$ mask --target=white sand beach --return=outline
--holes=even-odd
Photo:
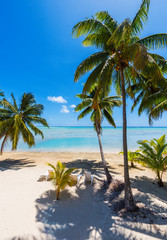
[[[100,187],[104,176],[99,153],[59,152],[12,152],[4,153],[0,158],[0,240],[16,240],[20,239],[27,240],[84,240],[88,239],[95,240],[128,239],[167,239],[167,172],[164,175],[165,188],[159,188],[156,183],[155,174],[149,169],[138,166],[134,169],[130,168],[130,175],[135,199],[144,211],[132,217],[121,212],[119,214],[113,210],[113,205],[117,203],[118,196],[112,197],[110,191]],[[78,173],[84,174],[85,169],[91,171],[95,176],[95,180],[93,186],[83,183],[83,176],[79,185],[67,189],[60,193],[60,201],[55,201],[56,197],[54,187],[51,182],[47,181],[41,182],[37,181],[41,173],[50,168],[45,164],[48,162],[55,164],[58,160],[66,164],[67,167],[74,167],[78,168]],[[107,153],[105,157],[110,166],[110,171],[113,176],[119,180],[123,180],[123,159],[121,155]],[[123,196],[121,192],[119,198]],[[146,205],[147,211],[144,209]]]

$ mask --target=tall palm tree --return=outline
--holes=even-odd
[[[35,145],[35,141],[33,133],[41,135],[43,139],[44,137],[42,131],[34,125],[36,123],[48,127],[47,121],[43,118],[42,119],[41,115],[43,112],[43,105],[39,104],[37,104],[35,99],[33,95],[30,93],[24,93],[21,98],[20,101],[19,105],[17,104],[13,94],[11,94],[12,100],[12,102],[7,101],[4,97],[0,102],[0,139],[4,139],[2,140],[1,149],[1,154],[2,154],[5,144],[9,141],[13,142],[12,143],[12,150],[18,149],[17,148],[18,142],[20,137],[22,137],[25,143],[27,143],[29,147]]]
[[[112,180],[111,173],[110,175],[104,156],[104,154],[101,140],[102,126],[101,126],[104,116],[110,124],[115,127],[116,127],[114,120],[112,116],[113,111],[112,110],[115,106],[119,107],[122,103],[119,96],[115,96],[103,97],[99,92],[98,97],[94,98],[97,90],[96,87],[89,95],[85,94],[79,94],[75,96],[79,97],[82,101],[82,102],[76,106],[75,111],[79,111],[84,110],[78,115],[78,120],[81,119],[86,116],[86,115],[91,113],[90,119],[93,122],[94,128],[97,134],[100,150],[101,157],[103,165],[107,180],[109,184]]]
[[[123,108],[123,141],[124,163],[125,198],[125,209],[132,210],[136,209],[135,203],[133,197],[130,184],[128,167],[127,144],[127,131],[126,108],[126,87],[128,87],[135,83],[142,81],[142,76],[148,79],[152,79],[156,83],[163,80],[163,75],[158,65],[158,61],[153,55],[149,54],[148,50],[160,47],[167,47],[167,34],[156,34],[140,39],[138,35],[143,27],[143,24],[147,21],[150,2],[150,0],[143,0],[139,9],[133,20],[125,19],[120,25],[106,12],[99,12],[95,14],[95,17],[80,22],[73,27],[73,34],[75,37],[86,36],[83,42],[83,46],[94,46],[100,50],[100,51],[91,55],[79,65],[75,73],[74,81],[76,82],[81,76],[89,71],[92,71],[85,84],[83,90],[83,94],[90,90],[88,89],[98,81],[98,88],[102,88],[104,92],[108,92],[113,81],[114,84],[118,93],[122,92]]]

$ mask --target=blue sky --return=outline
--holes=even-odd
[[[35,95],[37,102],[43,104],[45,108],[44,116],[52,126],[91,125],[88,117],[77,122],[77,115],[71,105],[76,105],[80,102],[74,96],[82,91],[82,84],[85,78],[74,84],[73,80],[76,67],[95,50],[91,48],[84,48],[81,44],[82,39],[73,39],[71,33],[72,28],[77,22],[85,19],[85,17],[90,17],[98,11],[109,11],[110,15],[119,22],[128,17],[132,19],[140,6],[141,0],[136,1],[132,0],[72,0],[63,0],[59,1],[55,0],[5,0],[0,3],[1,41],[0,42],[0,87],[5,93],[8,100],[12,91],[17,99],[25,92],[31,92]],[[142,32],[141,37],[156,33],[162,33],[167,32],[167,18],[166,14],[167,4],[167,0],[151,0],[149,19]],[[148,126],[148,117],[144,114],[139,118],[137,114],[137,108],[131,115],[130,110],[132,102],[127,100],[128,126]],[[115,109],[114,114],[115,121],[118,126],[122,126],[122,113],[121,109]],[[167,126],[167,114],[165,113],[162,119],[154,123],[154,126]],[[167,58],[167,49],[155,51]],[[103,125],[108,125],[105,121]]]

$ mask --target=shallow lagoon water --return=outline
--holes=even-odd
[[[99,148],[96,133],[92,127],[52,127],[48,128],[43,127],[39,128],[44,132],[44,139],[42,140],[40,136],[36,136],[36,146],[29,149],[26,145],[21,139],[18,146],[18,151],[81,151],[90,152],[99,151]],[[128,149],[133,150],[137,149],[138,147],[137,141],[140,140],[145,140],[143,139],[149,140],[153,138],[158,138],[164,134],[167,134],[167,127],[128,127]],[[104,151],[109,152],[118,152],[122,150],[122,127],[118,127],[115,129],[111,127],[104,127],[102,133],[102,140]],[[4,150],[9,151],[11,147],[9,143]]]

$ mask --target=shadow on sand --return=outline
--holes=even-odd
[[[36,166],[34,161],[28,160],[27,158],[21,159],[16,159],[18,160],[9,158],[7,159],[6,159],[2,161],[0,161],[0,171],[13,170],[20,170],[21,168],[28,167],[34,167]]]
[[[62,163],[65,164],[67,168],[70,168],[75,167],[79,169],[81,169],[81,174],[84,174],[85,171],[91,171],[92,174],[94,174],[99,177],[103,174],[104,176],[104,169],[102,163],[103,162],[98,162],[95,160],[82,159],[78,159],[76,160],[65,163],[66,162]],[[108,165],[109,172],[114,174],[119,174],[118,172],[114,171],[114,168]]]
[[[87,185],[83,188],[83,184],[76,188],[75,194],[71,194],[68,190],[61,191],[60,201],[55,201],[56,193],[52,190],[44,192],[36,201],[36,208],[37,212],[36,217],[36,221],[41,224],[39,230],[42,236],[45,235],[47,240],[53,239],[78,240],[84,240],[88,239],[95,240],[118,240],[129,239],[133,240],[140,239],[149,239],[150,236],[160,239],[166,239],[167,235],[163,232],[160,232],[156,224],[161,224],[152,212],[145,209],[144,207],[134,214],[126,214],[121,216],[117,211],[122,209],[117,209],[113,206],[124,206],[119,203],[122,201],[122,196],[124,188],[122,184],[117,190],[112,187],[107,187],[106,183],[101,183],[100,188],[96,190],[96,183],[94,187]],[[162,207],[156,207],[152,210],[163,212],[165,209]],[[151,202],[147,194],[144,200],[148,203],[148,207]],[[143,200],[138,195],[134,196],[138,201]],[[141,238],[137,238],[138,234],[140,234]],[[144,229],[142,224],[146,224]]]
[[[144,176],[138,177],[138,176],[136,177],[131,179],[132,185],[135,189],[136,187],[140,193],[143,193],[141,200],[140,198],[137,199],[142,201],[142,199],[144,196],[145,198],[150,195],[151,196],[158,200],[163,202],[167,204],[167,182],[164,182],[164,187],[160,188],[157,183],[157,181],[156,179],[154,180],[148,177]]]
[[[47,235],[47,239],[55,239],[78,240],[84,240],[88,239],[97,240],[125,239],[121,233],[115,232],[115,233],[111,230],[113,222],[107,203],[99,199],[98,195],[94,193],[92,186],[88,185],[84,188],[77,187],[76,190],[75,195],[71,195],[71,194],[68,190],[64,190],[61,194],[61,198],[59,202],[55,200],[55,191],[48,191],[44,193],[41,197],[36,200],[36,205],[37,213],[36,218],[37,222],[42,222],[44,227],[40,228],[40,232]]]

